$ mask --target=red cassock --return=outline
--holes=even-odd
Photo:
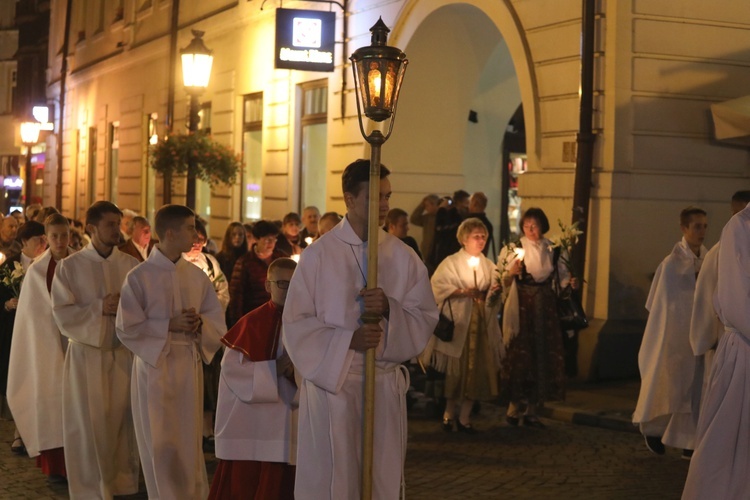
[[[213,500],[223,499],[228,500],[240,498],[247,499],[294,499],[294,487],[295,467],[286,463],[249,460],[224,460],[220,459],[212,483],[208,499]],[[245,315],[228,331],[221,341],[229,348],[241,352],[249,361],[258,362],[276,359],[279,346],[282,314],[284,309],[269,301]]]

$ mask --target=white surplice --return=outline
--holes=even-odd
[[[62,381],[65,352],[68,342],[66,337],[62,336],[52,316],[52,304],[47,285],[47,272],[52,256],[48,248],[26,271],[20,295],[14,324],[8,380],[7,395],[9,405],[29,456],[34,458],[41,451],[63,447],[62,403],[63,393]]]
[[[637,404],[633,417],[633,422],[641,425],[641,430],[645,435],[661,436],[663,444],[682,449],[694,449],[695,417],[693,410],[693,402],[697,396],[695,390],[700,390],[700,384],[694,384],[695,360],[689,341],[690,323],[697,274],[707,250],[701,245],[700,257],[696,257],[683,238],[657,268],[646,305],[649,314],[638,357],[641,380],[641,387]]]
[[[115,247],[105,260],[90,243],[82,250],[60,261],[57,265],[51,291],[54,317],[60,330],[69,340],[64,364],[63,387],[63,418],[65,461],[71,498],[110,498],[114,495],[134,494],[138,491],[139,464],[135,443],[130,401],[130,380],[132,365],[132,355],[119,341],[115,333],[115,316],[103,316],[103,299],[106,295],[119,292],[126,274],[139,263],[135,258],[120,251]]]
[[[701,410],[697,432],[697,446],[692,458],[682,499],[748,499],[747,475],[750,467],[750,208],[746,208],[731,218],[722,231],[719,254],[719,276],[717,288],[717,306],[719,317],[725,326],[725,332],[719,342]]]
[[[120,305],[117,317],[117,336],[134,353],[132,399],[136,436],[147,488],[150,499],[200,499],[208,496],[207,474],[202,449],[203,384],[202,362],[209,363],[221,345],[220,339],[226,332],[224,313],[210,280],[200,269],[181,258],[174,264],[156,246],[147,259],[128,275],[122,288]],[[203,322],[200,335],[169,331],[169,319],[192,307],[199,313]]]
[[[292,408],[297,388],[285,377],[276,374],[276,360],[252,362],[242,351],[227,348],[222,359],[215,429],[216,457],[223,460],[250,460],[264,462],[291,463],[293,454],[291,448],[292,438]],[[282,354],[283,349],[280,344],[276,358]]]
[[[367,248],[345,219],[304,251],[291,281],[283,316],[283,340],[294,365],[304,379],[300,388],[300,398],[295,496],[298,500],[351,499],[360,497],[364,354],[349,349],[353,332],[360,327],[361,303],[359,292],[364,286],[367,273]],[[397,238],[378,230],[378,286],[384,290],[390,306],[389,319],[382,322],[384,336],[376,351],[375,414],[373,476],[373,499],[398,499],[403,476],[406,436],[406,414],[405,397],[408,381],[399,364],[418,355],[425,347],[437,322],[438,312],[425,267],[413,251]]]
[[[709,250],[704,259],[696,284],[690,328],[690,342],[693,352],[696,357],[696,382],[701,384],[701,400],[706,388],[713,361],[716,346],[724,331],[724,327],[719,318],[715,308],[716,290],[718,279],[718,260],[720,243],[718,243]],[[695,408],[700,408],[700,400],[693,403]]]

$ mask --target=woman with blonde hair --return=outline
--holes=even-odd
[[[437,371],[446,374],[444,389],[446,404],[442,426],[447,433],[453,430],[454,420],[459,431],[471,434],[477,433],[470,422],[473,402],[492,400],[498,394],[497,377],[502,345],[496,310],[488,306],[486,301],[496,270],[495,265],[481,253],[487,241],[488,233],[486,226],[477,218],[468,218],[461,223],[457,231],[457,238],[462,248],[442,261],[431,278],[433,292],[442,313],[455,322],[452,340],[445,342],[433,336],[421,358],[427,362]]]

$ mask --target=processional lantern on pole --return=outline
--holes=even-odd
[[[357,49],[350,58],[354,75],[359,125],[363,137],[370,144],[371,154],[369,186],[368,241],[368,262],[367,285],[369,289],[377,288],[379,215],[381,156],[381,146],[390,136],[393,129],[399,93],[408,61],[405,54],[398,48],[387,46],[387,36],[390,31],[380,17],[376,24],[369,30],[372,34],[371,45]],[[365,378],[365,400],[363,428],[362,487],[362,499],[367,500],[372,499],[372,476],[374,420],[375,348],[366,351]],[[378,127],[367,134],[363,115],[373,122],[380,123],[390,118],[385,135]],[[363,314],[362,319],[363,323],[379,323],[382,318],[378,315]]]
[[[22,142],[26,147],[25,179],[24,183],[25,203],[28,207],[32,202],[33,193],[31,155],[32,157],[32,147],[38,143],[42,124],[32,117],[20,124],[20,133]]]
[[[212,50],[208,49],[202,39],[204,31],[192,30],[193,38],[187,47],[181,50],[183,82],[186,91],[190,97],[190,103],[188,125],[189,132],[193,133],[197,131],[199,120],[199,97],[205,90],[209,83],[213,60]],[[194,168],[188,169],[186,196],[186,205],[195,210],[195,185],[196,181]]]

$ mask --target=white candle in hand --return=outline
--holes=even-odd
[[[478,257],[474,256],[473,256],[468,259],[468,263],[469,267],[473,270],[475,286],[475,289],[478,289],[477,278],[477,269],[479,265],[480,261]]]

